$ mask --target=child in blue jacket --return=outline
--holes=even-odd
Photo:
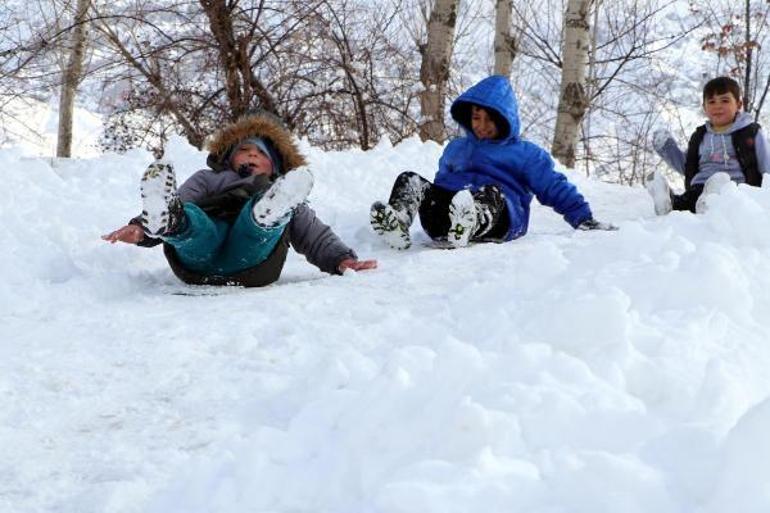
[[[554,170],[554,162],[546,151],[532,143],[521,139],[517,102],[507,77],[491,76],[474,85],[453,102],[450,113],[467,134],[451,141],[442,154],[434,184],[414,172],[404,172],[397,177],[388,203],[376,202],[371,206],[370,221],[374,230],[395,249],[407,249],[410,245],[409,227],[417,213],[423,227],[432,239],[446,242],[455,247],[464,247],[471,241],[509,241],[523,236],[527,231],[530,214],[530,204],[534,194],[542,204],[555,208],[572,227],[585,230],[615,228],[611,225],[594,220],[590,207],[583,197],[564,175]]]

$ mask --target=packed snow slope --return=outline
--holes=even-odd
[[[770,190],[729,185],[710,199],[706,215],[675,213],[658,219],[644,190],[610,185],[568,174],[589,200],[598,219],[619,224],[618,232],[576,232],[547,208],[535,206],[530,234],[518,241],[452,250],[429,249],[418,225],[412,228],[416,246],[402,253],[385,248],[368,226],[368,205],[387,196],[396,174],[409,168],[432,178],[442,148],[409,140],[394,148],[384,144],[368,152],[325,153],[306,147],[316,178],[311,205],[362,258],[378,258],[379,269],[337,277],[325,275],[293,253],[279,284],[262,289],[196,288],[180,284],[168,269],[160,250],[101,242],[99,236],[123,224],[139,211],[138,182],[151,156],[142,151],[55,163],[0,149],[4,193],[0,209],[3,250],[0,254],[0,512],[64,513],[244,513],[509,513],[745,513],[770,511]],[[167,152],[182,180],[204,164],[204,156],[176,139]]]

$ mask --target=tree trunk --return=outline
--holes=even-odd
[[[428,22],[427,35],[427,44],[420,48],[422,55],[420,77],[423,87],[420,97],[422,119],[420,125],[420,136],[423,141],[430,140],[442,143],[446,137],[444,119],[444,109],[446,89],[453,46],[453,42],[459,4],[459,0],[436,0]]]
[[[753,100],[751,88],[751,79],[753,60],[753,54],[751,30],[751,17],[750,0],[745,0],[745,16],[746,20],[745,37],[746,59],[746,65],[744,85],[744,111],[750,113],[751,113],[753,106],[752,104]]]
[[[511,26],[512,0],[496,0],[496,15],[495,28],[494,51],[495,60],[494,69],[495,74],[509,77],[511,72],[512,64],[516,54],[516,41],[511,32]]]
[[[70,44],[68,60],[62,77],[60,97],[57,148],[56,153],[57,157],[70,158],[71,154],[73,133],[73,119],[74,103],[78,85],[82,77],[85,52],[87,40],[87,18],[91,0],[78,0],[73,21],[73,30]]]
[[[592,134],[591,127],[591,117],[592,113],[591,104],[597,89],[596,77],[597,73],[596,55],[598,32],[599,11],[602,0],[595,0],[593,15],[593,25],[590,30],[591,34],[590,43],[590,49],[587,74],[586,95],[588,105],[585,114],[585,120],[583,128],[583,136],[585,157],[585,172],[586,176],[590,176],[590,168],[593,158],[591,146],[591,138]]]
[[[562,73],[558,111],[552,146],[552,153],[562,164],[569,168],[574,168],[578,129],[588,107],[589,103],[586,93],[586,72],[589,48],[589,25],[588,16],[592,0],[568,0],[567,9],[564,20],[564,47],[562,53]]]

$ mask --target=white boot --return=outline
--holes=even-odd
[[[313,176],[305,166],[290,171],[278,178],[260,199],[253,206],[252,213],[254,220],[259,226],[269,228],[281,225],[291,214],[296,208],[306,200],[313,187]]]
[[[669,214],[673,209],[671,195],[671,190],[665,178],[657,171],[650,174],[646,177],[645,184],[646,189],[653,199],[655,212],[659,216]]]
[[[447,235],[447,239],[450,244],[456,248],[467,246],[477,226],[477,220],[478,216],[474,198],[469,190],[461,190],[455,194],[449,206],[449,211],[450,227]]]
[[[731,182],[730,176],[724,172],[717,172],[708,178],[704,184],[703,190],[696,203],[696,213],[701,214],[705,213],[708,209],[709,198],[720,193],[720,192],[727,183]]]

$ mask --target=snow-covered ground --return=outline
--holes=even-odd
[[[199,513],[451,513],[455,512],[618,513],[768,512],[770,503],[770,188],[725,187],[704,216],[679,213],[656,219],[645,190],[604,184],[569,174],[593,205],[597,218],[619,224],[619,232],[576,232],[548,209],[535,207],[530,233],[520,241],[448,251],[425,248],[419,226],[414,227],[415,248],[399,253],[382,246],[367,224],[370,202],[387,198],[393,178],[407,168],[432,176],[441,147],[409,140],[395,148],[384,144],[368,152],[324,153],[305,146],[317,178],[311,205],[364,258],[378,258],[379,270],[327,277],[294,253],[279,284],[262,289],[200,289],[183,285],[169,272],[160,250],[106,244],[98,236],[121,225],[139,209],[138,180],[151,155],[142,151],[51,164],[12,148],[0,150],[4,192],[0,212],[3,247],[0,263],[0,512]],[[167,153],[183,180],[204,163],[204,156],[175,139]]]

